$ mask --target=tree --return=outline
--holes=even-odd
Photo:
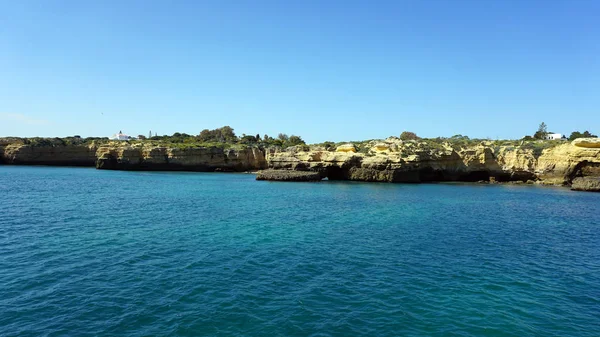
[[[146,136],[142,135],[138,135],[137,138],[141,140],[145,140],[146,138]]]
[[[223,126],[223,127],[219,129],[222,137],[225,142],[233,142],[238,139],[237,138],[234,132],[234,129],[229,126]]]
[[[210,130],[206,129],[203,129],[198,136],[199,141],[203,142],[207,142],[212,140],[213,135]]]
[[[335,149],[335,143],[331,141],[327,141],[323,143],[323,145],[326,150]]]
[[[237,140],[237,138],[232,127],[227,126],[226,126],[212,130],[206,129],[202,130],[198,136],[198,140],[204,142],[218,142],[235,143]]]
[[[240,138],[240,142],[243,144],[253,144],[257,142],[257,141],[256,137],[251,135],[247,135],[243,134],[244,135]]]
[[[574,132],[572,132],[568,139],[571,141],[578,138],[597,138],[597,135],[594,135],[592,134],[588,131],[583,132],[583,133],[576,131]]]
[[[405,131],[401,133],[400,138],[400,139],[404,141],[409,140],[416,140],[421,139],[413,132]]]
[[[534,135],[533,138],[538,139],[545,139],[546,135],[548,134],[547,129],[547,125],[543,122],[539,125],[538,129]]]
[[[283,133],[279,133],[277,139],[282,140],[280,141],[284,142],[288,141],[289,138],[287,134]]]
[[[467,140],[467,141],[471,139],[467,136],[464,136],[460,134],[458,134],[453,136],[449,139],[456,140]]]
[[[299,145],[305,144],[304,140],[299,136],[293,135],[291,135],[288,140],[288,143],[290,146]]]

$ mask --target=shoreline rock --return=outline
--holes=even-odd
[[[282,170],[265,170],[257,172],[256,180],[277,181],[309,182],[317,182],[322,180],[322,176],[317,172],[304,171]]]
[[[571,187],[572,190],[577,191],[600,192],[600,177],[578,177],[573,180]]]
[[[257,171],[266,169],[305,172],[298,175],[315,175],[310,178],[298,178],[287,172],[279,178],[273,174],[261,177],[287,181],[320,180],[320,179],[374,182],[409,183],[448,182],[523,183],[559,186],[569,186],[578,177],[600,177],[600,148],[595,147],[596,141],[592,139],[579,139],[575,142],[550,144],[536,142],[504,145],[495,145],[491,142],[474,143],[463,145],[425,141],[404,141],[391,137],[385,140],[374,140],[359,146],[349,143],[329,150],[322,147],[296,146],[285,149],[275,148],[244,147],[237,145],[225,145],[233,148],[168,146],[142,142],[122,142],[58,145],[52,143],[41,145],[29,145],[8,140],[0,143],[0,163],[20,165],[86,166],[112,170],[233,172]]]

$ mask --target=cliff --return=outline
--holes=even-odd
[[[83,166],[94,167],[101,169],[134,170],[170,170],[193,171],[242,171],[263,169],[267,167],[264,152],[257,148],[225,149],[214,147],[164,147],[140,143],[131,145],[127,143],[117,142],[112,142],[107,144],[71,145],[29,145],[21,143],[0,144],[0,163],[23,165]]]
[[[96,153],[97,158],[96,165],[97,169],[140,170],[170,170],[193,171],[227,171],[236,172],[263,169],[267,167],[264,151],[252,147],[237,149],[227,149],[215,147],[193,147],[183,148],[147,146],[138,143],[134,146],[113,143],[99,147]]]
[[[514,181],[529,182],[536,181],[544,184],[569,185],[574,179],[582,177],[600,177],[600,149],[598,141],[593,139],[579,139],[572,143],[526,142],[509,142],[503,145],[492,142],[440,143],[429,141],[403,141],[391,136],[387,139],[358,144],[344,144],[335,149],[328,149],[303,145],[284,149],[235,146],[231,148],[171,145],[167,146],[149,142],[121,142],[78,144],[46,143],[33,145],[22,142],[0,141],[0,164],[87,166],[102,169],[127,170],[236,171],[260,170],[265,168],[317,172],[321,177],[333,180],[346,180],[388,182],[481,181],[499,182]]]
[[[0,145],[0,163],[10,164],[33,165],[73,166],[94,166],[96,161],[96,147],[92,145],[47,146],[38,146],[19,144],[10,144],[8,145]]]
[[[268,151],[267,156],[268,165],[274,169],[308,170],[317,172],[331,180],[343,180],[395,182],[470,181],[490,181],[494,182],[519,181],[538,181],[542,183],[562,185],[569,184],[577,176],[600,176],[600,148],[567,143],[544,149],[536,148],[524,143],[520,145],[496,146],[489,142],[457,147],[449,143],[439,144],[417,141],[403,141],[392,137],[382,141],[374,141],[367,145],[368,150],[360,153],[355,151],[347,144],[334,151],[319,149],[307,150],[301,146],[282,151]]]

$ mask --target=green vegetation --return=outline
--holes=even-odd
[[[286,147],[305,144],[304,140],[299,136],[294,135],[288,136],[280,132],[278,138],[272,138],[265,134],[262,138],[259,133],[254,136],[244,134],[240,137],[236,136],[234,129],[229,126],[225,126],[213,130],[205,129],[201,131],[199,135],[195,136],[186,134],[176,133],[171,136],[151,137],[150,140],[159,140],[165,143],[182,144],[193,144],[193,146],[204,146],[209,143],[211,146],[226,147],[235,147],[240,145],[265,147],[274,146]]]
[[[404,141],[409,140],[416,140],[421,139],[413,132],[405,131],[401,133],[400,138],[400,139]]]
[[[552,133],[547,131],[547,126],[543,121],[539,126],[537,131],[531,136],[527,135],[521,139],[525,141],[538,140],[545,140],[546,136],[550,133]],[[597,138],[597,136],[589,132],[590,131],[585,131],[582,133],[578,131],[573,131],[567,140],[572,141],[578,138]],[[562,139],[567,139],[564,135]]]
[[[539,126],[537,131],[534,133],[533,138],[538,140],[545,139],[546,135],[548,134],[547,130],[547,126],[543,121]]]
[[[193,135],[177,132],[170,136],[167,135],[147,137],[140,135],[135,139],[120,142],[124,144],[145,144],[155,146],[165,146],[184,149],[197,147],[244,148],[251,146],[258,147],[265,147],[276,146],[286,148],[292,146],[305,145],[305,141],[299,136],[280,133],[277,138],[272,138],[265,134],[262,138],[258,133],[256,136],[243,134],[241,137],[236,136],[234,129],[229,126],[225,126],[212,130],[206,129],[201,131],[198,135]],[[110,141],[107,137],[100,138],[96,137],[82,138],[78,136],[55,138],[44,138],[40,137],[28,138],[3,138],[1,141],[5,144],[20,144],[34,146],[58,146],[77,145],[104,144]]]
[[[146,137],[142,135],[127,141],[119,141],[123,144],[170,147],[184,149],[203,147],[214,147],[226,149],[241,149],[249,147],[267,148],[272,147],[286,148],[295,146],[299,149],[309,149],[304,140],[299,136],[280,133],[275,138],[266,134],[246,135],[237,136],[231,126],[224,126],[213,130],[205,129],[196,135],[176,132],[172,135],[154,136],[150,134]],[[489,146],[497,149],[504,147],[531,149],[538,155],[544,150],[564,143],[564,141],[544,139],[547,133],[547,125],[542,122],[533,136],[526,136],[520,140],[507,140],[473,139],[467,136],[459,134],[449,137],[423,138],[418,137],[416,133],[408,131],[402,132],[399,138],[391,137],[403,141],[402,152],[411,152],[425,150],[445,150],[451,148],[457,151],[481,145]],[[57,146],[103,144],[110,142],[108,138],[93,137],[83,138],[77,135],[72,137],[56,138],[43,138],[39,137],[29,138],[0,138],[0,145],[19,144],[34,146]],[[378,140],[364,140],[360,141],[340,142],[327,141],[309,146],[314,149],[320,148],[329,151],[334,151],[342,144],[350,143],[354,145],[359,153],[372,154],[371,148]],[[574,131],[568,140],[584,137],[598,137],[587,131],[582,132]]]
[[[93,143],[99,144],[108,142],[108,138],[94,137],[82,138],[79,136],[74,136],[70,137],[58,138],[60,137],[50,138],[37,137],[27,138],[11,137],[2,139],[1,142],[7,144],[18,144],[34,146],[56,146],[79,145],[89,145]]]
[[[549,149],[558,145],[564,144],[564,142],[559,140],[551,140],[549,141],[535,141],[523,142],[523,143],[520,147],[523,149],[528,150],[526,149],[532,150],[533,154],[536,158],[540,156],[543,152],[544,150]]]
[[[591,134],[589,131],[586,131],[582,133],[578,131],[574,131],[576,132],[572,132],[568,139],[571,141],[578,138],[596,138],[599,136]]]

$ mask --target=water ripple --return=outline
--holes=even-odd
[[[0,336],[201,336],[544,336],[597,336],[600,329],[600,195],[531,187],[448,185],[404,185],[351,183],[283,184],[254,181],[251,175],[113,172],[79,169],[0,166]]]

